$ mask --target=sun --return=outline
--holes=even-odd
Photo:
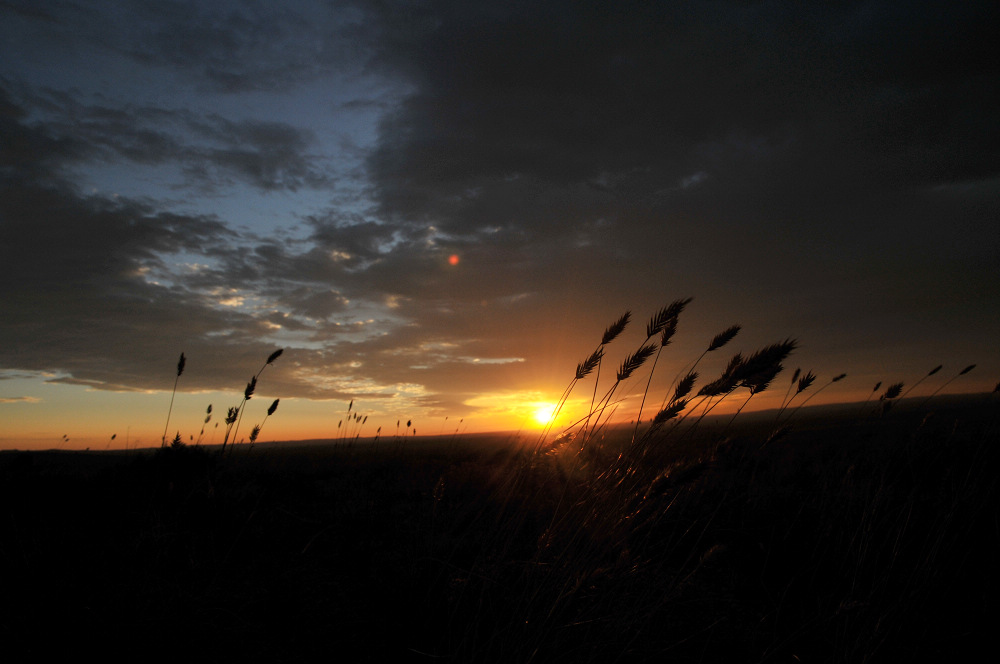
[[[532,419],[537,426],[544,427],[550,424],[554,418],[556,406],[556,404],[549,402],[537,402],[533,404]]]

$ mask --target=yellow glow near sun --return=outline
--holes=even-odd
[[[538,402],[533,405],[532,418],[536,425],[543,427],[549,424],[552,420],[555,413],[556,404],[549,402]]]

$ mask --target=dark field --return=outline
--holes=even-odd
[[[38,661],[53,655],[137,660],[159,655],[197,661],[630,662],[842,662],[961,661],[992,649],[1000,547],[997,494],[1000,402],[992,398],[941,399],[927,411],[903,405],[881,417],[853,407],[823,411],[802,410],[789,434],[763,445],[770,423],[767,415],[744,415],[722,436],[723,420],[653,441],[646,451],[627,450],[619,433],[581,450],[571,442],[534,452],[535,438],[462,436],[362,444],[237,446],[223,458],[217,449],[184,447],[144,453],[0,453],[2,600],[0,636],[4,661]]]

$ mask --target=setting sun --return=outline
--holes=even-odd
[[[535,424],[541,427],[547,426],[553,419],[555,412],[556,404],[549,402],[540,402],[533,405],[532,418]]]

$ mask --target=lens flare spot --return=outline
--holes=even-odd
[[[460,259],[458,255],[457,254],[453,254],[448,257],[448,263],[453,266],[457,265],[460,261]]]

